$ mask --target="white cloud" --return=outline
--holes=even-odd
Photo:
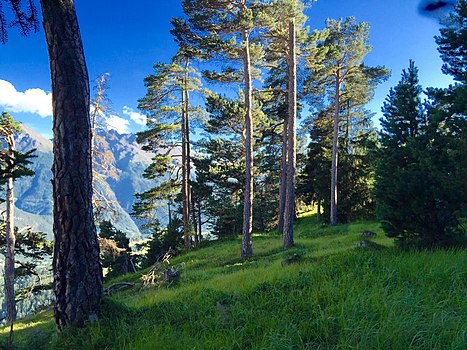
[[[52,94],[38,88],[28,89],[23,92],[19,92],[10,82],[0,79],[0,106],[10,112],[18,112],[38,114],[42,118],[52,116]]]
[[[127,106],[124,106],[123,109],[123,114],[124,114],[130,117],[130,119],[134,121],[136,124],[141,125],[146,125],[147,119],[147,117],[141,114],[136,112],[131,108]]]
[[[116,131],[120,134],[124,134],[129,133],[131,132],[129,128],[129,121],[127,120],[114,115],[110,115],[106,120],[108,128]]]

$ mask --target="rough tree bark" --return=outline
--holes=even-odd
[[[332,157],[331,178],[331,190],[330,213],[330,224],[333,225],[337,224],[337,220],[338,190],[337,186],[338,158],[338,143],[339,121],[340,103],[339,99],[340,95],[340,69],[337,69],[336,75],[335,88],[335,109],[334,118],[333,141]]]
[[[53,105],[54,162],[52,170],[53,174],[54,220],[53,228],[55,241],[53,263],[55,303],[54,313],[58,329],[63,330],[67,325],[83,326],[85,321],[94,318],[103,292],[102,279],[102,271],[99,258],[99,246],[93,217],[92,200],[91,140],[89,111],[90,107],[89,81],[78,23],[73,0],[40,0],[49,55],[52,83]]]
[[[246,156],[245,177],[244,203],[243,214],[242,245],[241,257],[244,259],[251,257],[253,253],[252,246],[253,197],[253,127],[252,104],[252,89],[251,66],[251,61],[249,43],[249,32],[245,29],[242,33],[242,39],[244,44],[243,55],[244,80],[245,84],[244,90],[245,96],[245,132],[244,132]]]
[[[186,122],[187,118],[186,103],[185,99],[186,99],[185,91],[186,87],[185,82],[186,77],[185,76],[182,85],[182,116],[181,125],[182,147],[182,212],[184,236],[184,241],[185,249],[188,250],[191,248],[191,241],[189,235],[189,211],[187,179],[187,164],[186,131]]]
[[[284,216],[286,196],[287,171],[287,141],[288,119],[288,112],[284,117],[283,132],[282,136],[281,157],[281,168],[279,190],[279,211],[278,228],[279,232],[283,233],[284,225]]]
[[[283,236],[283,244],[284,248],[289,248],[294,245],[293,232],[293,226],[295,215],[295,185],[296,163],[296,118],[297,112],[296,89],[297,84],[296,73],[296,37],[295,18],[292,18],[289,24],[289,32],[288,57],[287,61],[288,65],[288,112],[287,135],[287,162],[285,200]]]

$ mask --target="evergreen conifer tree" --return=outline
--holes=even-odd
[[[461,155],[466,149],[466,126],[465,117],[449,113],[449,109],[437,109],[441,106],[435,101],[422,104],[421,97],[422,89],[418,82],[418,71],[412,60],[407,71],[403,71],[402,78],[398,85],[391,90],[383,107],[384,116],[381,121],[379,158],[377,166],[375,191],[378,215],[388,236],[396,238],[399,244],[404,247],[445,247],[454,245],[466,239],[458,220],[461,208],[465,205],[465,176],[460,174],[465,172],[465,161]]]
[[[241,254],[243,259],[252,256],[252,243],[253,203],[253,99],[253,87],[254,71],[252,61],[253,56],[261,58],[261,46],[253,43],[254,33],[257,28],[257,23],[258,14],[255,8],[257,1],[249,0],[222,1],[212,0],[184,0],[182,4],[191,33],[190,38],[193,38],[192,44],[202,51],[210,58],[216,57],[231,61],[241,61],[243,74],[236,74],[237,70],[231,66],[226,68],[221,75],[215,74],[216,79],[225,79],[232,81],[232,77],[242,77],[244,86],[244,107],[245,115],[244,132],[246,161],[245,172],[245,186],[243,212],[242,247]]]
[[[14,220],[14,210],[15,206],[14,189],[14,180],[26,176],[33,176],[34,172],[28,168],[34,149],[24,154],[16,150],[15,134],[21,132],[20,124],[14,120],[12,116],[7,112],[3,112],[0,118],[0,136],[6,148],[1,150],[0,155],[0,183],[6,185],[6,205],[4,229],[5,245],[4,288],[5,293],[6,315],[6,320],[11,325],[11,329],[9,343],[12,344],[13,328],[13,323],[16,318],[16,308],[14,284],[15,274],[15,254],[16,238]]]

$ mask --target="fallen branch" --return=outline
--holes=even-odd
[[[112,284],[108,287],[104,289],[103,293],[108,296],[112,294],[114,292],[119,291],[130,288],[134,287],[136,284],[137,283],[129,282],[118,282]]]
[[[153,285],[159,282],[169,282],[169,284],[178,279],[179,275],[179,271],[170,267],[170,260],[173,255],[171,248],[158,260],[150,269],[147,274],[140,276],[143,282],[143,286],[146,287],[150,285]]]

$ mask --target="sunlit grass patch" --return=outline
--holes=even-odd
[[[283,250],[281,237],[277,235],[256,235],[253,242],[254,256],[246,261],[240,259],[240,239],[210,243],[205,247],[174,258],[171,263],[180,267],[181,276],[176,285],[144,288],[139,287],[116,293],[104,300],[99,321],[81,330],[70,329],[60,336],[56,335],[51,313],[44,313],[18,323],[17,346],[21,349],[289,349],[465,349],[467,316],[465,300],[467,256],[464,251],[435,251],[403,252],[394,248],[391,240],[384,236],[376,222],[365,222],[329,227],[316,223],[313,217],[305,216],[297,224],[295,246],[289,250]],[[378,233],[372,240],[376,245],[372,248],[356,248],[365,229]],[[125,280],[138,281],[139,274],[124,276],[108,283]],[[36,345],[31,343],[31,334],[38,334]],[[6,330],[2,329],[0,335],[5,336]]]

